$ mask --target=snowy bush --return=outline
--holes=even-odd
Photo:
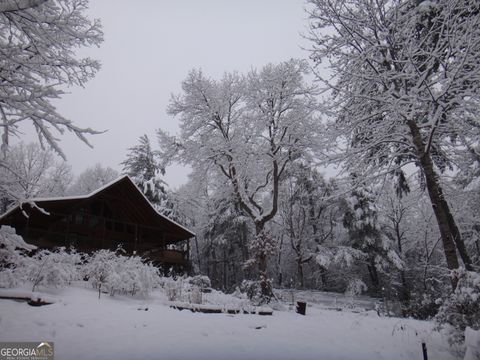
[[[246,295],[251,302],[255,303],[260,303],[262,299],[262,296],[261,285],[260,281],[244,280],[243,280],[239,288],[242,293],[246,294]]]
[[[196,275],[196,276],[185,278],[185,282],[193,287],[197,287],[201,289],[203,289],[211,287],[211,282],[208,276],[202,275]]]
[[[345,292],[345,295],[353,297],[361,294],[365,291],[367,290],[367,285],[361,280],[357,278],[353,278],[348,284],[347,288]]]
[[[20,281],[22,276],[21,275],[21,270],[19,271],[18,267],[14,268],[2,268],[0,271],[0,288],[11,288],[16,286]]]
[[[60,248],[54,251],[44,250],[40,251],[33,256],[28,256],[29,252],[36,249],[36,246],[28,244],[20,236],[16,234],[13,228],[3,225],[0,229],[0,287],[13,287],[24,281],[30,281],[33,285],[33,292],[38,285],[49,287],[62,287],[67,285],[79,278],[79,270],[80,256],[74,252],[66,252],[64,248]]]
[[[79,269],[81,258],[79,254],[74,251],[67,252],[64,247],[62,247],[55,250],[56,251],[43,250],[34,255],[28,263],[26,270],[26,279],[32,283],[33,287],[32,291],[35,291],[36,286],[55,287],[64,287],[71,284],[72,281],[79,280],[81,277]]]
[[[169,301],[180,301],[182,296],[182,291],[183,285],[181,279],[180,281],[176,281],[173,279],[169,278],[165,278],[164,283],[164,287],[166,296]]]
[[[162,278],[163,286],[166,296],[169,301],[182,301],[201,304],[203,300],[202,292],[212,286],[208,276],[201,275],[197,275],[192,277],[183,277],[176,279],[168,277]]]
[[[444,329],[448,336],[449,343],[452,345],[459,345],[463,344],[465,338],[464,334],[467,326],[474,330],[480,330],[480,274],[464,270],[458,270],[453,272],[453,276],[458,277],[458,283],[455,290],[443,303],[435,319],[440,329]]]
[[[463,360],[476,360],[480,359],[480,330],[474,330],[468,327],[467,327],[465,331],[465,341],[466,351],[465,356]]]
[[[211,287],[211,282],[208,276],[202,275],[197,275],[192,277],[188,277],[185,281],[188,287],[187,291],[189,292],[189,302],[196,304],[202,304],[203,300],[202,292],[206,289]]]
[[[426,293],[422,294],[412,293],[408,306],[404,306],[405,314],[414,318],[423,320],[432,319],[438,312],[440,305],[435,295],[431,293]]]
[[[109,280],[109,276],[114,272],[115,264],[117,256],[116,253],[109,250],[99,250],[90,256],[82,270],[84,277],[86,277],[93,287],[99,291],[99,298],[102,288],[106,288]]]
[[[252,304],[247,300],[247,296],[239,291],[235,294],[226,294],[224,293],[205,286],[209,284],[209,278],[198,274],[197,276],[189,277],[184,276],[179,278],[165,277],[161,279],[165,293],[165,295],[168,301],[195,304],[206,304],[224,307],[232,307],[241,308]]]
[[[119,256],[119,263],[117,263],[114,282],[112,278],[111,288],[116,292],[117,291],[134,295],[138,293],[143,296],[147,296],[153,289],[158,284],[159,270],[150,263],[146,263],[140,256]]]
[[[202,304],[203,300],[201,289],[199,287],[195,287],[191,289],[189,296],[189,302],[195,304]]]
[[[15,287],[23,277],[23,270],[29,261],[29,257],[25,255],[30,251],[31,251],[37,248],[33,245],[27,244],[23,239],[23,238],[15,233],[15,229],[9,226],[0,226],[0,287]]]
[[[146,297],[159,282],[159,273],[158,269],[149,263],[146,263],[140,256],[123,256],[115,252],[108,250],[99,250],[90,257],[84,267],[84,275],[92,285],[95,288],[99,291],[99,298],[102,291],[108,291],[112,297],[116,293],[120,293],[134,295],[138,293]]]

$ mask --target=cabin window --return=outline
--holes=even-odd
[[[83,224],[83,220],[84,218],[83,214],[81,214],[77,213],[76,215],[75,213],[75,224],[77,225],[81,225]]]

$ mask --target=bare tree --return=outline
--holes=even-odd
[[[41,196],[64,195],[66,190],[72,179],[71,167],[65,161],[56,161],[54,153],[50,150],[43,150],[39,144],[33,143],[26,144],[21,143],[11,147],[7,150],[6,164],[11,171],[0,170],[4,182],[10,183],[10,187],[15,194],[22,199],[28,199]],[[8,193],[3,193],[2,197],[10,201],[15,200],[8,197]]]
[[[109,167],[104,167],[98,163],[96,165],[88,168],[79,175],[74,181],[72,185],[67,192],[73,195],[81,195],[88,194],[100,188],[104,185],[116,179],[119,175],[117,171]]]

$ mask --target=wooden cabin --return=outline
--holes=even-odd
[[[158,213],[144,195],[128,176],[123,176],[88,195],[52,198],[32,199],[12,208],[0,217],[0,225],[8,225],[14,227],[24,240],[41,248],[66,247],[74,246],[79,252],[89,252],[99,249],[108,249],[115,250],[120,245],[128,254],[135,253],[149,259],[158,266],[169,267],[174,266],[178,270],[186,270],[189,263],[189,239],[193,237],[194,233],[172,220]]]

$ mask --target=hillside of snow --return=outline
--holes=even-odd
[[[57,300],[53,304],[34,308],[25,302],[0,299],[0,341],[53,341],[55,345],[55,360],[68,359],[206,359],[361,359],[367,360],[382,359],[422,359],[421,345],[422,339],[427,343],[429,359],[446,360],[456,358],[449,351],[447,343],[438,333],[432,331],[433,323],[421,321],[379,317],[375,311],[351,312],[345,309],[341,311],[328,309],[319,304],[308,305],[306,317],[296,314],[292,306],[287,303],[276,305],[272,316],[192,313],[186,310],[180,311],[169,307],[163,292],[157,291],[147,300],[119,296],[111,297],[103,294],[99,300],[97,292],[83,285],[48,293],[49,298]],[[215,298],[224,303],[229,300],[227,295]]]

